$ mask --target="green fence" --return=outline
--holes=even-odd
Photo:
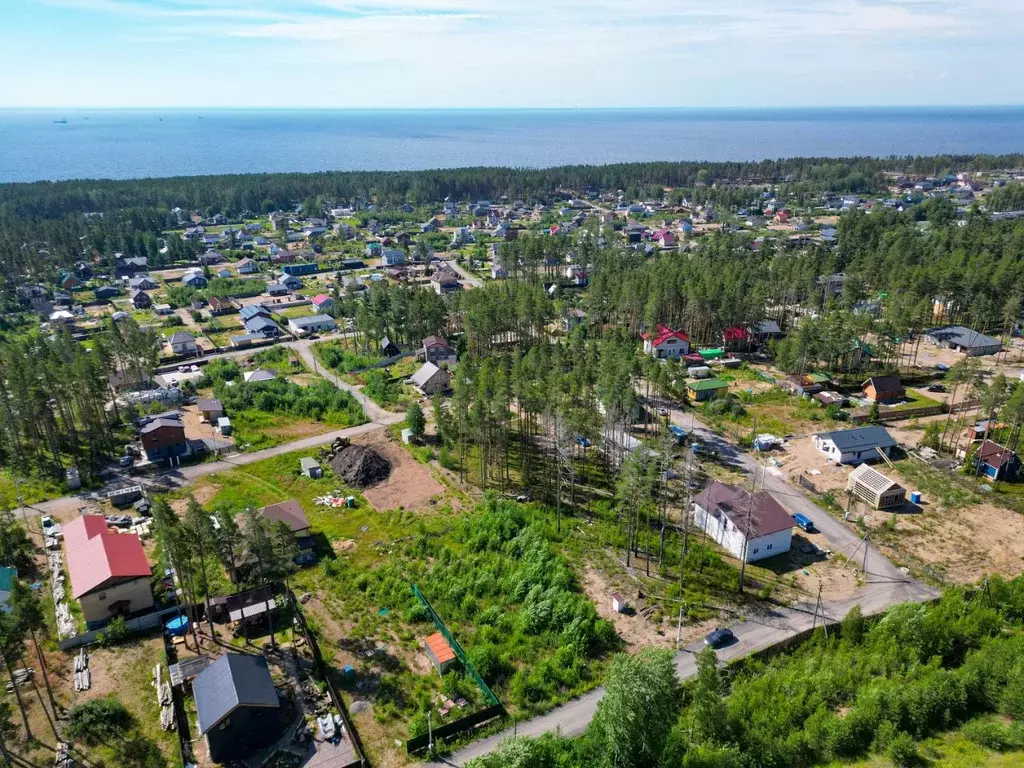
[[[411,584],[413,593],[421,602],[429,613],[436,628],[444,637],[449,644],[456,656],[461,662],[466,672],[478,686],[489,704],[493,706],[501,706],[500,701],[478,674],[462,648],[443,621],[435,611],[430,603],[415,584]]]

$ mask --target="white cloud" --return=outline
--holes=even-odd
[[[776,4],[739,0],[648,0],[639,4],[618,0],[14,0],[69,10],[113,24],[109,35],[50,37],[60,58],[73,46],[91,59],[114,56],[103,43],[116,40],[135,69],[147,72],[157,98],[197,98],[180,90],[181,40],[197,41],[187,54],[188,66],[217,88],[204,89],[220,105],[242,104],[328,106],[477,106],[644,105],[659,106],[834,103],[962,102],[966,100],[1024,101],[1024,84],[996,78],[975,84],[977,46],[1003,40],[1003,47],[986,50],[988,71],[1018,71],[1000,61],[1020,63],[1024,55],[1014,41],[1024,32],[1024,18],[1012,7],[1021,0],[780,0]],[[125,67],[94,64],[88,91],[107,89],[113,98],[127,98]],[[68,63],[68,93],[78,93],[73,80],[86,74]],[[29,91],[29,80],[9,86],[10,92]],[[316,87],[295,89],[296,78]],[[950,73],[941,83],[931,70]],[[252,80],[262,87],[237,87]]]

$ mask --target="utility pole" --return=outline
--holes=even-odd
[[[748,495],[746,514],[744,520],[744,529],[743,534],[744,538],[742,552],[740,577],[737,591],[742,593],[745,579],[745,569],[747,561],[749,536],[750,536],[750,524],[752,517],[753,497],[756,486],[756,466],[755,471],[751,479],[751,489]]]

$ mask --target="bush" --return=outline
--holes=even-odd
[[[97,636],[97,643],[103,647],[108,647],[119,644],[129,637],[130,633],[123,617],[119,616],[113,619],[106,627],[103,631],[99,632]]]
[[[89,745],[93,745],[114,740],[130,732],[134,726],[134,717],[114,695],[75,705],[70,712],[67,731],[68,735]]]
[[[906,732],[900,732],[893,739],[889,747],[889,755],[895,765],[899,768],[906,768],[917,764],[919,760],[916,743],[912,737]]]

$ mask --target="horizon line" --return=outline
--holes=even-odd
[[[168,111],[172,112],[193,111],[225,112],[236,111],[311,111],[334,112],[492,112],[499,111],[514,112],[633,111],[668,112],[691,111],[774,111],[801,110],[823,111],[842,110],[897,110],[904,111],[927,110],[1006,109],[1024,109],[1024,103],[993,103],[989,104],[937,104],[899,105],[891,104],[750,106],[736,105],[714,106],[389,106],[270,106],[262,105],[212,106],[195,105],[175,106],[146,105],[138,106],[26,105],[0,106],[0,111],[45,111],[50,110],[89,111]]]

